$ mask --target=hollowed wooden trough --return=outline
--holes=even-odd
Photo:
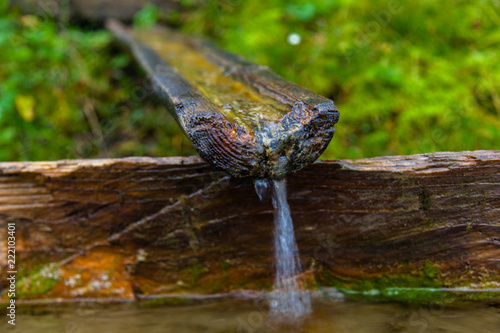
[[[18,300],[62,299],[75,300],[91,297],[102,299],[130,299],[164,295],[218,295],[240,291],[267,291],[272,283],[272,245],[273,212],[270,202],[260,203],[250,179],[228,177],[196,157],[176,158],[137,158],[20,163],[0,163],[0,285],[5,292],[7,222],[15,222],[17,243]],[[370,291],[404,287],[410,298],[419,296],[407,290],[454,290],[460,294],[499,299],[500,255],[500,151],[474,151],[317,162],[288,177],[288,193],[300,255],[310,288],[333,286],[345,290]]]
[[[110,20],[107,25],[117,39],[129,50],[150,79],[157,93],[201,157],[216,168],[236,177],[281,178],[300,169],[316,160],[328,145],[334,133],[334,126],[339,117],[339,112],[332,101],[313,92],[283,79],[264,66],[254,64],[236,55],[223,51],[208,41],[192,38],[158,26],[153,28],[134,30],[125,27],[117,21]]]

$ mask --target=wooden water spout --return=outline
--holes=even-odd
[[[338,120],[339,114],[332,101],[283,79],[265,67],[253,64],[238,56],[224,51],[205,41],[191,38],[161,27],[138,30],[128,29],[116,21],[110,20],[107,25],[119,41],[129,49],[150,78],[163,101],[202,158],[217,168],[237,177],[280,178],[297,171],[316,160],[328,145],[334,133],[334,125]]]
[[[250,176],[256,178],[284,178],[286,174],[293,173],[316,160],[331,140],[338,117],[338,112],[332,101],[282,79],[267,68],[253,64],[237,56],[225,52],[206,42],[189,38],[165,29],[158,28],[134,32],[126,29],[116,21],[109,21],[108,26],[118,39],[128,46],[139,63],[146,71],[160,96],[198,152],[209,163],[233,176]],[[273,186],[273,202],[276,216],[275,245],[275,256],[276,277],[273,295],[270,305],[274,315],[281,318],[297,319],[311,312],[309,293],[298,288],[297,276],[301,271],[291,216],[286,199],[285,181],[281,180]]]

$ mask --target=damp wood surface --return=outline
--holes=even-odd
[[[273,211],[270,199],[260,203],[251,179],[227,177],[197,157],[145,158],[0,163],[0,247],[7,248],[7,224],[12,221],[16,227],[16,260],[19,273],[17,286],[19,299],[43,299],[91,297],[129,299],[154,295],[201,294],[215,295],[243,290],[252,291],[269,290],[273,280],[272,245]],[[355,160],[320,161],[287,178],[288,194],[302,265],[310,286],[341,286],[354,288],[363,284],[375,287],[380,283],[395,287],[498,288],[500,265],[500,151],[474,151],[453,153],[446,152],[407,156],[394,156]],[[0,251],[1,287],[5,292],[6,252]]]
[[[284,79],[272,72],[269,68],[252,63],[239,56],[220,49],[209,41],[191,37],[161,26],[139,29],[128,28],[115,20],[109,20],[107,26],[118,42],[128,50],[151,81],[156,93],[175,119],[201,157],[215,167],[235,177],[280,178],[297,171],[316,160],[328,145],[334,133],[334,126],[339,118],[339,112],[332,101]]]

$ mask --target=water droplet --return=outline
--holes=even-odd
[[[269,183],[267,179],[256,179],[255,178],[254,183],[255,190],[260,200],[263,201],[267,196],[269,188]]]

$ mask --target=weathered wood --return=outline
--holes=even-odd
[[[270,202],[261,203],[255,193],[251,179],[230,178],[212,168],[197,157],[181,158],[135,158],[22,163],[0,163],[0,248],[6,249],[6,225],[9,220],[16,223],[18,272],[26,277],[17,282],[21,298],[131,297],[149,295],[189,293],[214,294],[239,290],[264,290],[272,284],[272,245],[273,212]],[[288,193],[302,262],[311,285],[343,285],[357,289],[361,280],[376,289],[382,281],[394,287],[442,286],[498,289],[500,279],[500,151],[475,151],[456,153],[439,153],[354,160],[326,161],[315,163],[288,178]],[[0,258],[0,266],[5,273],[6,259],[3,249]],[[7,281],[2,273],[0,283]]]
[[[316,160],[328,145],[334,133],[334,125],[338,120],[338,111],[332,101],[283,79],[265,67],[253,64],[240,57],[221,50],[209,42],[188,37],[160,27],[134,31],[125,27],[112,19],[107,25],[119,41],[129,48],[154,85],[158,94],[202,158],[217,168],[237,177],[280,178],[297,171]]]

